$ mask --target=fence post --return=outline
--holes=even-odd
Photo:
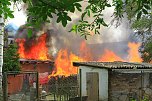
[[[36,73],[36,92],[37,92],[36,96],[38,100],[39,101],[39,75],[37,71]]]
[[[8,83],[7,79],[7,75],[6,71],[3,75],[3,97],[4,101],[8,101]]]
[[[82,73],[81,69],[79,69],[80,81],[80,101],[82,101]]]

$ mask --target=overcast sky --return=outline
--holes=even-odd
[[[13,6],[13,3],[11,7],[10,8],[14,11],[13,15],[14,13],[14,18],[12,19],[8,19],[6,23],[6,24],[11,23],[13,23],[19,27],[20,26],[25,24],[26,22],[26,15],[21,8],[23,8],[21,6],[23,5],[19,4],[18,5],[19,11],[16,6]]]

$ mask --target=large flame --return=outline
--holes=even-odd
[[[20,58],[29,59],[44,60],[48,60],[49,59],[48,56],[48,48],[46,46],[46,39],[45,41],[46,37],[46,34],[42,34],[38,39],[36,43],[29,43],[32,44],[30,48],[29,46],[28,50],[26,49],[25,48],[25,39],[18,39],[16,40],[18,44],[19,48],[18,51]]]
[[[112,51],[107,49],[105,49],[104,52],[103,56],[102,54],[98,61],[103,62],[108,62],[121,61],[125,61],[118,56]]]
[[[72,63],[75,62],[90,61],[94,61],[94,55],[91,53],[91,49],[89,48],[85,42],[86,41],[83,41],[80,46],[80,51],[79,55],[74,54],[67,49],[63,49],[59,50],[59,51],[56,57],[54,63],[55,61],[55,66],[52,72],[53,73],[49,75],[49,79],[52,76],[62,75],[64,76],[68,76],[72,74],[77,74],[77,72],[78,72],[76,67],[74,67]],[[40,36],[35,44],[34,43],[30,49],[28,50],[24,48],[25,44],[25,40],[23,39],[19,39],[17,40],[19,47],[18,52],[20,56],[20,58],[30,59],[43,60],[48,60],[48,49],[46,46],[46,34],[44,34]],[[140,55],[138,52],[138,47],[141,45],[138,43],[133,43],[129,42],[128,45],[129,48],[128,53],[128,58],[124,59],[123,59],[116,54],[112,51],[107,49],[104,49],[104,53],[101,53],[101,54],[98,60],[95,60],[95,61],[104,62],[124,61],[133,62],[142,62],[142,58],[141,60]]]
[[[129,49],[128,53],[129,53],[128,57],[129,55],[129,61],[132,62],[142,62],[142,60],[139,54],[138,49],[140,45],[140,43],[133,43],[129,42],[128,45]]]
[[[83,61],[83,59],[81,59],[81,58],[77,56],[72,53],[68,53],[67,49],[63,50],[60,50],[58,53],[57,57],[55,61],[55,68],[51,75],[49,75],[49,78],[52,76],[62,75],[66,76],[70,76],[72,74],[77,74],[77,68],[73,66],[73,61]]]
[[[87,46],[86,42],[84,41],[82,41],[80,47],[80,57],[87,61],[91,61],[93,57],[91,53],[91,51]]]

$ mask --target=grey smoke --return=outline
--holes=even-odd
[[[127,54],[128,47],[127,46],[128,41],[130,41],[130,37],[129,37],[133,32],[130,28],[130,24],[125,15],[125,17],[122,21],[120,26],[116,28],[114,25],[107,27],[102,27],[100,31],[101,34],[97,35],[90,36],[89,35],[88,40],[86,40],[78,34],[69,32],[73,24],[77,23],[80,18],[81,13],[77,12],[74,14],[70,14],[71,18],[72,16],[73,21],[68,23],[67,27],[64,28],[61,24],[56,23],[56,18],[55,14],[53,19],[51,19],[51,23],[49,24],[43,24],[41,30],[33,29],[33,36],[29,39],[27,36],[27,29],[25,28],[20,28],[17,33],[16,38],[25,38],[27,43],[27,45],[34,40],[36,40],[42,33],[47,32],[49,37],[47,43],[48,48],[49,46],[49,53],[54,56],[56,56],[59,50],[62,49],[67,49],[72,52],[78,55],[80,55],[81,52],[79,51],[80,45],[82,41],[86,41],[86,42],[92,53],[94,57],[94,58],[92,59],[97,60],[98,56],[102,54],[104,49],[105,48],[109,49],[113,51],[117,54],[123,58],[125,58]],[[113,8],[109,9],[104,12],[104,18],[107,23],[110,24],[112,17]],[[85,19],[90,19],[91,22],[92,18],[88,18],[88,17]]]

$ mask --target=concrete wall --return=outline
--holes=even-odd
[[[84,66],[80,66],[81,72],[82,73],[81,76],[81,80],[82,84],[81,82],[82,91],[80,92],[82,92],[82,96],[87,96],[87,89],[85,88],[87,88],[86,84],[87,86],[86,79],[86,73],[89,72],[98,72],[99,76],[99,100],[102,101],[108,101],[108,70],[103,68],[97,68]]]

